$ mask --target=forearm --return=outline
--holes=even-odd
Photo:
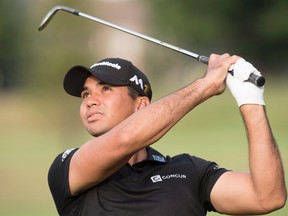
[[[225,81],[230,65],[236,62],[239,57],[235,56],[231,56],[228,54],[224,54],[220,56],[216,55],[210,55],[208,67],[207,71],[204,77],[196,80],[191,84],[174,93],[171,94],[138,111],[120,124],[119,126],[113,129],[116,133],[121,135],[124,139],[124,143],[128,145],[130,150],[134,152],[144,147],[153,143],[159,139],[168,131],[185,115],[196,106],[214,95],[222,94],[225,89]],[[123,129],[125,127],[124,134],[117,132],[118,129]]]
[[[212,96],[211,91],[211,87],[202,79],[198,79],[191,84],[161,99],[138,111],[122,122],[118,126],[113,129],[113,132],[120,134],[125,140],[125,144],[127,144],[129,149],[134,152],[157,141],[159,139],[168,131],[184,116],[191,110],[199,104],[204,101],[208,98]],[[118,129],[123,131],[123,133],[119,133]]]
[[[274,138],[267,118],[264,106],[258,105],[244,105],[240,107],[242,115],[246,128],[249,145],[249,163],[250,167],[251,177],[253,188],[255,192],[259,198],[264,200],[268,198],[270,199],[269,202],[277,202],[278,198],[283,199],[286,195],[285,183],[284,178],[283,168],[279,151],[276,142]]]

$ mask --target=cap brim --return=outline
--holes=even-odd
[[[81,92],[83,91],[83,87],[85,82],[88,77],[92,75],[97,78],[101,82],[117,86],[121,86],[128,85],[128,83],[123,80],[121,80],[117,77],[110,73],[101,70],[97,70],[89,68],[82,66],[73,66],[67,73],[64,78],[64,80],[63,85],[66,92],[72,96],[81,97]]]
[[[83,86],[86,80],[91,74],[90,68],[87,68],[83,66],[74,66],[67,72],[64,78],[63,86],[65,91],[70,95],[80,97],[83,89]]]

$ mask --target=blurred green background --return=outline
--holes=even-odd
[[[1,150],[0,157],[0,215],[11,216],[57,215],[47,184],[47,170],[56,155],[68,148],[76,147],[90,138],[81,125],[78,115],[80,101],[76,98],[67,96],[62,88],[63,76],[70,67],[79,64],[90,66],[95,62],[106,57],[122,57],[132,61],[149,76],[153,87],[155,100],[189,83],[205,73],[206,66],[186,56],[74,15],[59,11],[48,26],[41,33],[37,30],[41,21],[51,8],[59,4],[73,7],[81,11],[200,54],[220,53],[227,52],[240,55],[255,65],[266,78],[265,95],[267,110],[274,133],[279,145],[286,172],[288,160],[288,114],[287,84],[288,64],[288,39],[287,16],[288,2],[284,0],[255,0],[229,1],[225,0],[203,1],[180,0],[176,1],[160,0],[87,0],[83,2],[67,0],[58,1],[28,0],[24,1],[1,0],[0,5],[0,143]],[[154,147],[169,155],[186,152],[218,162],[220,166],[243,171],[248,171],[248,159],[245,133],[236,103],[228,91],[222,95],[213,98],[198,107],[189,114],[160,141]],[[288,215],[288,206],[269,215],[279,216]],[[217,215],[211,212],[207,215]]]

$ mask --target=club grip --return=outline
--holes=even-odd
[[[265,78],[263,76],[259,76],[255,74],[251,73],[247,81],[252,83],[259,87],[262,87],[265,83]],[[205,56],[201,55],[199,55],[197,59],[200,62],[208,65],[209,61],[209,58]],[[229,71],[229,74],[230,72],[233,76],[233,71]]]
[[[262,87],[265,83],[265,78],[263,76],[259,76],[252,73],[252,75],[251,73],[248,79],[248,81],[254,84],[259,87]]]

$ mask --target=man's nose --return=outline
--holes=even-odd
[[[87,105],[88,107],[95,106],[99,106],[101,104],[100,99],[101,101],[100,96],[101,95],[94,93],[92,94],[91,94],[87,101]]]

